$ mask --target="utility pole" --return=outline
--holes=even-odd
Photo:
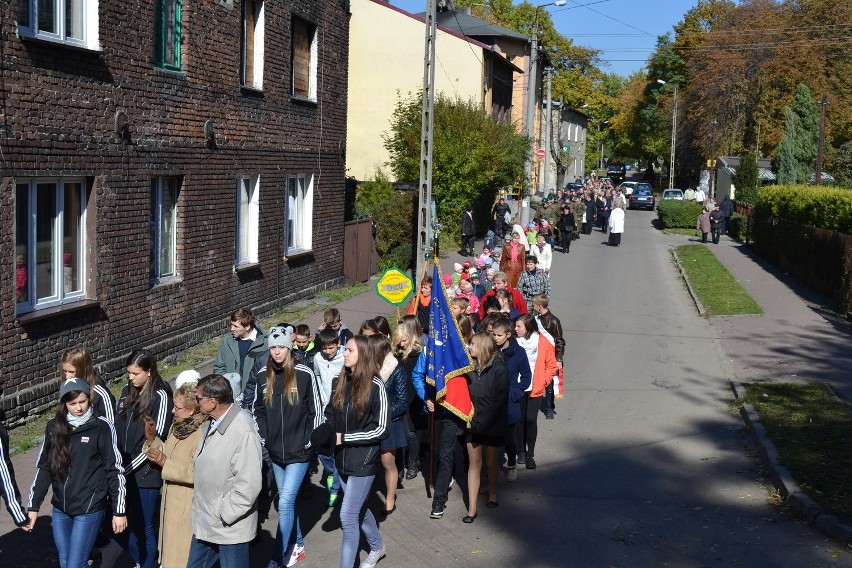
[[[520,223],[522,227],[526,227],[529,221],[529,201],[534,191],[532,180],[535,133],[534,123],[536,103],[536,88],[538,49],[538,37],[537,10],[536,8],[532,31],[529,70],[527,80],[528,84],[527,101],[527,133],[531,143],[531,148],[525,166],[525,174],[529,184],[529,191],[521,195],[520,210]]]
[[[434,83],[436,58],[437,14],[436,0],[427,0],[422,108],[421,145],[418,214],[417,250],[416,261],[416,284],[418,291],[424,268],[424,261],[430,261],[434,255],[433,234],[432,185],[432,173],[435,87]]]
[[[547,93],[545,131],[546,140],[545,145],[544,172],[540,184],[540,192],[547,196],[550,176],[550,168],[552,137],[552,117],[551,94],[551,79],[552,71],[550,67],[545,70],[547,81]]]
[[[669,181],[669,190],[674,187],[675,156],[677,124],[678,102],[678,87],[675,83],[674,90],[674,100],[672,124],[671,147],[670,158]]]
[[[819,129],[818,150],[815,177],[815,185],[820,185],[821,183],[822,172],[823,152],[825,133],[825,117],[826,107],[828,103],[828,97],[826,92],[821,101],[821,109]]]

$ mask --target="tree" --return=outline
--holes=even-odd
[[[497,123],[487,115],[478,103],[439,96],[435,100],[432,180],[438,220],[447,227],[458,227],[461,216],[467,205],[474,204],[479,227],[486,226],[496,192],[502,188],[516,186],[522,179],[524,162],[530,147],[529,139],[517,133],[512,123]],[[391,131],[383,137],[390,156],[389,165],[396,180],[409,182],[419,180],[421,130],[421,98],[419,94],[398,101],[391,120]]]
[[[752,204],[756,203],[757,197],[757,192],[760,184],[757,161],[754,156],[750,154],[746,154],[740,158],[740,162],[731,180],[735,188],[737,200]]]
[[[835,176],[843,187],[852,188],[852,140],[841,145],[834,156],[834,161],[836,165]]]
[[[811,95],[810,91],[806,85],[800,84],[797,90],[793,105],[784,109],[786,120],[785,133],[776,153],[776,166],[779,185],[792,185],[808,183],[814,173],[817,154],[818,132],[819,119],[817,106]]]

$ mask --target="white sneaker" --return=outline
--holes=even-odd
[[[304,545],[295,544],[289,560],[286,565],[288,568],[294,566],[298,562],[306,558],[306,553]]]
[[[370,552],[365,560],[360,564],[360,568],[375,568],[380,559],[386,556],[386,550],[384,544],[380,549],[374,550]]]
[[[512,482],[516,481],[518,476],[516,467],[508,467],[507,470],[506,476],[507,482]]]

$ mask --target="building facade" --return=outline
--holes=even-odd
[[[55,403],[60,352],[76,344],[89,348],[104,379],[113,379],[123,373],[125,357],[135,348],[148,347],[160,358],[179,353],[195,342],[226,332],[228,315],[238,306],[250,306],[262,315],[294,298],[341,282],[346,122],[348,21],[347,2],[230,0],[190,3],[179,0],[13,0],[2,5],[2,80],[3,116],[0,194],[0,334],[0,404],[12,425]]]
[[[394,108],[400,100],[418,96],[422,92],[425,42],[425,21],[422,15],[411,14],[382,0],[351,0],[348,117],[346,153],[347,174],[358,180],[371,179],[378,168],[384,168],[389,160],[389,153],[384,146],[384,136],[389,135]],[[476,102],[496,120],[510,120],[513,110],[513,74],[520,71],[493,48],[441,25],[437,30],[435,80],[436,93],[448,98]]]

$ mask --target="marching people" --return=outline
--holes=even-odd
[[[475,227],[473,215],[473,205],[468,205],[463,213],[461,221],[461,235],[462,239],[460,252],[461,256],[474,256],[475,236]]]
[[[325,410],[331,399],[332,384],[343,368],[343,349],[336,331],[327,327],[319,333],[318,338],[320,350],[314,358],[314,371],[320,403],[321,416],[325,416]],[[322,485],[328,490],[328,506],[333,507],[337,503],[341,486],[339,477],[333,456],[319,454],[319,459],[323,467]]]
[[[46,425],[44,442],[38,459],[36,476],[31,489],[28,510],[29,521],[24,528],[28,532],[34,529],[40,507],[46,495],[48,488],[52,488],[52,530],[61,568],[85,568],[101,524],[110,503],[112,511],[112,531],[118,535],[128,527],[125,512],[126,487],[114,427],[105,418],[96,416],[90,404],[90,386],[84,379],[71,378],[64,381],[59,390],[59,402],[55,416]]]
[[[410,480],[416,478],[420,468],[420,450],[424,434],[428,428],[428,416],[425,405],[425,401],[418,396],[413,380],[414,369],[418,362],[423,351],[423,335],[416,317],[411,315],[406,315],[399,322],[393,333],[392,340],[393,349],[408,379],[409,397],[408,410],[406,421],[409,430],[407,436],[407,451],[405,479]]]
[[[713,204],[713,209],[712,209],[709,214],[710,225],[713,244],[719,244],[720,237],[725,231],[725,219],[723,213],[721,212],[719,204]]]
[[[549,276],[552,263],[552,247],[550,243],[546,241],[544,235],[540,234],[536,236],[536,243],[531,248],[531,255],[537,259],[538,268],[542,271],[545,276]]]
[[[253,412],[260,438],[269,455],[278,491],[278,529],[269,568],[292,566],[307,557],[296,507],[296,498],[315,453],[310,447],[310,434],[322,422],[318,410],[321,406],[313,369],[297,361],[293,353],[293,343],[285,327],[272,327],[267,338],[269,353],[265,361],[259,359],[252,373],[257,384],[253,405]]]
[[[511,240],[504,246],[500,257],[499,268],[506,276],[508,286],[512,288],[517,288],[519,279],[524,269],[528,246],[523,231],[519,225],[515,225],[512,233]]]
[[[97,377],[92,359],[87,349],[83,347],[73,347],[63,352],[60,361],[61,378],[65,380],[72,378],[81,378],[89,384],[90,390],[90,403],[96,415],[105,417],[111,423],[115,423],[115,398],[104,381]]]
[[[487,508],[498,507],[497,485],[500,450],[504,443],[508,421],[509,387],[509,377],[506,365],[491,335],[487,332],[479,332],[473,336],[470,345],[470,353],[475,362],[475,368],[467,374],[468,386],[475,411],[469,431],[466,438],[469,461],[468,476],[468,511],[462,522],[473,523],[477,516],[477,499],[479,492],[481,471],[484,451],[488,481],[488,491]]]
[[[545,333],[540,333],[535,317],[531,314],[525,314],[517,319],[515,326],[516,338],[519,346],[526,352],[528,363],[532,371],[532,380],[522,396],[520,403],[520,428],[517,433],[520,452],[525,455],[525,469],[536,469],[537,465],[534,458],[537,438],[537,420],[541,405],[541,399],[545,394],[546,388],[552,381],[557,371],[554,342],[552,337]]]
[[[118,541],[140,568],[153,568],[157,560],[157,541],[156,520],[159,515],[159,502],[162,483],[161,466],[149,460],[143,449],[145,441],[146,417],[153,419],[155,435],[161,440],[166,439],[171,422],[172,392],[169,386],[161,379],[154,354],[144,349],[133,351],[126,361],[128,380],[118,399],[115,426],[127,483],[127,508],[129,531]]]
[[[561,248],[563,254],[570,252],[570,244],[573,239],[575,226],[575,219],[570,207],[567,205],[562,206],[562,213],[559,219],[558,224]]]
[[[390,417],[390,409],[385,387],[378,375],[381,364],[372,357],[367,337],[359,335],[348,340],[344,353],[344,368],[334,383],[331,403],[326,407],[326,417],[334,429],[336,436],[335,458],[344,494],[340,510],[340,519],[343,535],[339,568],[352,568],[358,555],[360,536],[362,532],[370,548],[367,558],[361,563],[361,568],[374,568],[380,559],[386,555],[385,545],[374,516],[366,504],[374,478],[381,468],[379,457],[381,439],[386,438]]]
[[[204,433],[202,426],[208,417],[200,411],[196,396],[197,379],[184,382],[178,377],[179,386],[173,395],[173,405],[171,411],[173,419],[168,437],[164,442],[157,438],[155,422],[149,416],[145,417],[145,442],[142,447],[148,459],[160,467],[163,481],[159,522],[159,563],[161,568],[185,568],[189,557],[189,551],[192,538],[191,515],[194,481],[194,460]]]
[[[241,380],[241,390],[235,401],[240,405],[249,376],[257,358],[264,359],[267,349],[265,333],[256,322],[253,312],[247,307],[240,307],[230,315],[230,331],[222,337],[220,348],[213,366],[213,372],[223,376],[227,373],[239,373]]]
[[[564,365],[563,361],[565,348],[565,340],[563,336],[561,322],[549,309],[549,295],[541,294],[533,297],[533,307],[539,327],[544,329],[554,340],[554,352],[557,368],[557,378],[562,376]],[[552,381],[546,388],[546,392],[542,400],[542,410],[545,414],[546,419],[555,419],[555,389]],[[564,383],[560,391],[560,396],[564,389]]]
[[[527,308],[527,313],[532,307],[532,299],[536,294],[550,294],[550,280],[537,265],[538,260],[536,256],[529,256],[526,260],[526,269],[520,278],[518,288],[522,295]]]
[[[618,247],[620,244],[622,235],[624,231],[624,224],[625,214],[623,209],[616,209],[611,212],[609,219],[609,224],[610,234],[607,245]]]
[[[14,470],[9,452],[9,438],[8,433],[4,426],[0,423],[0,485],[2,485],[2,495],[5,501],[7,510],[8,510],[16,526],[23,527],[27,527],[29,523],[29,519],[22,504],[20,492],[16,482]]]
[[[202,412],[209,417],[202,441],[194,462],[195,482],[191,515],[193,532],[187,568],[212,568],[218,560],[220,568],[243,568],[249,565],[249,544],[255,537],[257,529],[257,511],[256,502],[261,489],[261,444],[252,416],[235,403],[233,386],[224,376],[214,374],[203,377],[197,385],[196,398]]]

